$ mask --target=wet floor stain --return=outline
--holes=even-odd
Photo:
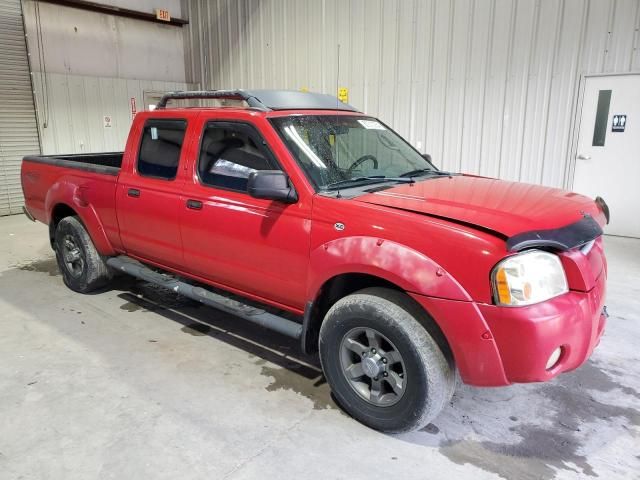
[[[520,441],[508,443],[491,440],[473,441],[465,438],[457,439],[448,438],[440,444],[439,451],[457,464],[472,464],[506,479],[540,479],[549,480],[555,478],[558,470],[574,471],[583,477],[597,477],[583,448],[593,436],[603,434],[592,426],[597,422],[612,422],[616,419],[634,427],[640,427],[640,413],[637,409],[605,403],[594,398],[593,391],[608,392],[616,390],[637,398],[638,392],[617,382],[594,364],[590,362],[577,371],[563,375],[552,382],[538,387],[536,393],[550,401],[549,419],[538,419],[537,424],[523,423],[512,426],[509,431],[519,437]],[[509,420],[515,422],[519,419],[512,415]]]
[[[131,313],[139,311],[152,311],[155,309],[146,307],[141,303],[137,303],[129,301],[123,304],[119,307],[120,309],[128,312]]]
[[[288,368],[271,367],[265,365],[261,367],[261,374],[274,379],[265,389],[271,391],[285,390],[297,393],[307,398],[313,402],[313,407],[315,410],[334,409],[338,408],[332,400],[329,387],[319,372],[317,378],[309,378],[296,372],[294,368],[295,364],[291,364],[293,371]]]
[[[507,445],[501,445],[503,451],[496,452],[483,442],[478,442],[467,440],[460,441],[447,441],[439,450],[450,460],[459,465],[471,464],[486,471],[495,473],[506,480],[517,479],[525,480],[550,479],[555,477],[556,472],[551,466],[552,462],[548,459],[527,456],[531,453],[523,450],[529,445],[519,445],[517,449]]]
[[[16,266],[19,270],[33,272],[44,273],[50,276],[59,276],[60,274],[58,266],[55,257],[44,259],[38,259],[20,264]]]
[[[626,373],[614,370],[610,372],[591,361],[571,373],[561,377],[562,381],[574,388],[586,388],[602,392],[610,392],[615,390],[619,390],[626,395],[633,396],[640,401],[640,392],[616,380],[613,374],[617,376],[623,377]]]
[[[195,322],[187,325],[180,329],[182,332],[187,333],[194,336],[203,336],[207,335],[211,331],[212,327],[202,323]]]
[[[423,431],[433,435],[437,435],[440,431],[440,429],[435,425],[431,423],[425,427],[421,430]]]

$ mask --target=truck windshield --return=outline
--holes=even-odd
[[[272,123],[310,179],[320,190],[332,190],[340,187],[399,180],[403,177],[428,175],[438,170],[423,157],[401,137],[373,117],[350,115],[297,115],[270,119]]]

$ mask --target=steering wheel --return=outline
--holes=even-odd
[[[362,156],[355,161],[348,167],[347,172],[347,173],[351,173],[352,171],[358,167],[363,163],[368,160],[371,160],[373,163],[374,169],[378,169],[378,161],[376,157],[370,154],[367,154]]]

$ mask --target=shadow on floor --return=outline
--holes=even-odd
[[[122,291],[117,296],[124,302],[119,308],[126,312],[149,311],[182,325],[181,331],[189,335],[210,337],[244,351],[257,358],[254,362],[261,367],[261,373],[273,379],[267,390],[272,391],[281,389],[294,391],[310,399],[316,409],[337,408],[321,370],[318,355],[308,356],[301,353],[299,341],[287,337],[242,319],[199,303],[172,291],[144,281],[125,276],[116,278],[110,287],[112,291]]]

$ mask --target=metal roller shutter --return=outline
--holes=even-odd
[[[37,126],[22,18],[20,0],[0,0],[0,215],[20,213],[23,201],[20,179],[20,167],[23,155],[40,153],[40,149]]]

